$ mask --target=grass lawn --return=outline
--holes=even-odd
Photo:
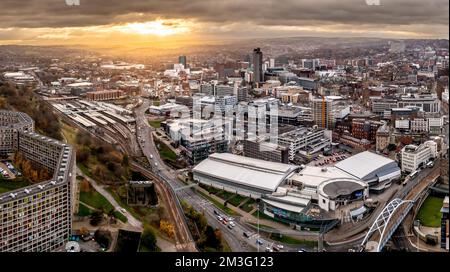
[[[124,223],[128,222],[127,221],[126,215],[125,217],[121,212],[118,211],[114,211],[113,214],[113,216]]]
[[[236,194],[232,193],[222,190],[215,194],[218,197],[224,200],[227,200],[234,196]]]
[[[198,191],[202,196],[212,202],[215,206],[219,208],[223,211],[229,215],[234,216],[240,215],[239,214],[227,207],[226,207],[221,203],[210,196],[206,194],[201,191]]]
[[[63,135],[63,136],[67,141],[69,143],[74,145],[76,142],[76,138],[77,130],[71,127],[63,122],[61,122],[61,131]]]
[[[121,198],[117,193],[117,192],[110,187],[106,187],[108,188],[105,188],[113,197],[121,207],[125,208],[132,216],[136,218],[140,218],[141,217],[133,208],[129,206],[125,203],[123,202]]]
[[[165,143],[161,142],[157,142],[157,145],[159,145],[159,148],[158,148],[160,155],[163,159],[167,159],[167,160],[175,162],[177,158],[177,157],[176,153],[171,150]]]
[[[235,196],[230,199],[229,198],[229,203],[236,207],[240,205],[243,201],[247,199],[247,197],[241,196],[236,194]]]
[[[211,186],[203,185],[205,184],[199,184],[200,187],[204,189],[213,194],[215,194],[220,191],[220,190]]]
[[[79,210],[77,215],[80,216],[87,216],[91,215],[92,212],[93,211],[84,205],[80,203],[79,206]]]
[[[279,235],[275,234],[273,235],[271,235],[270,238],[281,243],[292,245],[303,245],[311,247],[313,247],[317,245],[317,243],[316,241],[302,240],[294,238],[289,236],[283,235],[280,237]]]
[[[28,181],[18,180],[8,180],[0,179],[0,193],[4,193],[10,191],[11,191],[25,187],[31,185],[32,183]]]
[[[112,210],[114,210],[114,208],[108,201],[108,200],[95,190],[93,190],[89,192],[80,192],[80,201],[87,204],[88,205],[97,209],[103,209],[104,213],[108,213]]]
[[[154,127],[155,128],[160,128],[161,126],[161,120],[149,120],[148,122],[150,126]]]
[[[441,216],[440,209],[442,208],[443,200],[444,199],[432,196],[428,196],[426,200],[424,202],[419,211],[416,219],[420,220],[420,224],[424,226],[431,227],[439,227],[441,224]]]
[[[246,212],[251,212],[256,206],[255,207],[256,201],[254,199],[250,199],[239,208],[243,210]]]

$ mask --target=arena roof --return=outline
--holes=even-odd
[[[294,174],[290,179],[294,181],[300,182],[306,186],[316,188],[323,182],[333,179],[351,179],[355,177],[337,168],[333,167],[327,167],[329,168],[321,167],[307,166],[298,173],[299,174]]]
[[[398,172],[399,168],[395,161],[383,156],[367,151],[357,154],[335,164],[335,168],[336,167],[360,179],[365,180],[373,178],[382,171],[384,175],[388,172]]]
[[[257,188],[268,191],[274,192],[280,184],[291,173],[299,167],[297,166],[272,162],[240,156],[228,153],[214,153],[200,163],[193,169],[193,173],[212,177],[234,183],[238,186],[241,185]]]

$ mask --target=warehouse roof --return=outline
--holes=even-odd
[[[335,168],[336,167],[360,179],[365,180],[375,177],[377,173],[396,172],[399,168],[397,164],[394,160],[388,158],[368,151],[364,151],[335,164]]]
[[[270,162],[263,160],[255,159],[228,153],[214,153],[197,165],[193,170],[193,174],[201,174],[230,182],[238,186],[241,185],[274,192],[280,184],[289,175],[299,167],[297,166],[286,164]]]

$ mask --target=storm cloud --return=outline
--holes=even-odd
[[[275,32],[283,32],[283,28],[326,27],[343,31],[347,29],[358,29],[362,30],[385,29],[389,31],[412,32],[417,31],[440,37],[448,38],[449,8],[449,0],[380,0],[381,6],[367,5],[365,0],[157,0],[80,0],[80,6],[68,6],[64,0],[0,0],[0,29],[15,28],[50,28],[83,27],[151,21],[157,19],[182,19],[194,21],[206,26],[204,30],[208,32],[224,30],[229,32],[237,28],[232,26],[241,25],[263,31],[270,29]],[[208,29],[209,24],[212,28]]]

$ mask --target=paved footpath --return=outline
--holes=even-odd
[[[83,176],[94,188],[97,192],[104,196],[113,206],[116,210],[120,212],[125,216],[127,217],[127,223],[136,228],[140,230],[142,230],[142,223],[131,215],[128,211],[123,212],[122,209],[123,209],[117,202],[112,195],[94,180],[86,175],[83,174],[81,170],[77,167],[77,175]]]

